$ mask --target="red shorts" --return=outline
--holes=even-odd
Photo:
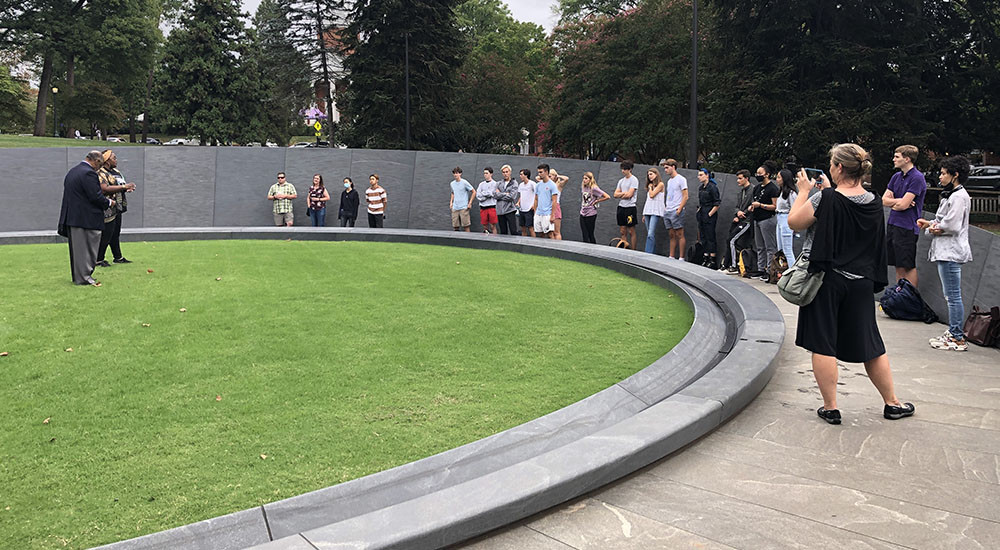
[[[481,207],[480,212],[481,220],[481,224],[485,226],[489,224],[498,224],[498,219],[495,207]]]

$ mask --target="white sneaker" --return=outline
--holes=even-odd
[[[942,344],[946,342],[950,337],[951,339],[951,334],[949,330],[946,330],[941,336],[935,337],[929,339],[929,343],[932,347],[936,347],[936,344]]]
[[[933,343],[930,345],[936,349],[950,351],[967,351],[968,347],[968,343],[964,338],[959,340],[948,334],[946,340],[942,342]]]

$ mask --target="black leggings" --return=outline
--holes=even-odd
[[[114,259],[119,259],[123,257],[120,246],[120,236],[122,215],[120,212],[113,221],[105,223],[102,231],[98,257],[98,261],[104,261],[107,247],[110,245]]]
[[[580,216],[580,224],[583,235],[583,241],[593,244],[596,244],[595,231],[596,219],[597,215],[595,214],[591,216]]]
[[[498,216],[498,225],[500,234],[509,235],[518,235],[517,219],[517,215],[514,211]]]

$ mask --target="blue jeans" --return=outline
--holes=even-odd
[[[325,207],[319,210],[315,210],[309,209],[308,212],[311,219],[314,227],[321,227],[325,226]]]
[[[656,240],[655,233],[657,226],[661,223],[662,217],[654,215],[644,215],[643,218],[644,224],[647,230],[647,235],[645,247],[645,252],[650,253],[654,253]]]
[[[794,233],[790,228],[788,224],[788,213],[777,213],[777,221],[776,236],[779,249],[783,251],[789,265],[792,265],[795,261],[793,246]]]
[[[949,331],[955,339],[963,339],[964,307],[961,292],[961,263],[949,261],[938,261],[937,264],[939,276],[942,286],[943,293],[948,305],[948,319]]]

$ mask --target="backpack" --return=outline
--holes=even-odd
[[[903,320],[909,320],[922,321],[928,324],[937,322],[938,317],[922,298],[918,290],[906,278],[900,278],[895,286],[887,287],[879,301],[881,309],[891,318]]]
[[[697,264],[702,264],[705,260],[704,246],[699,240],[692,245],[688,247],[686,259],[689,262]]]
[[[779,250],[776,252],[767,268],[768,282],[772,284],[777,283],[781,276],[789,267],[788,262],[783,252]]]
[[[738,250],[737,263],[741,277],[748,278],[752,276],[752,274],[756,272],[757,267],[756,254],[754,250],[749,248],[747,249]]]

